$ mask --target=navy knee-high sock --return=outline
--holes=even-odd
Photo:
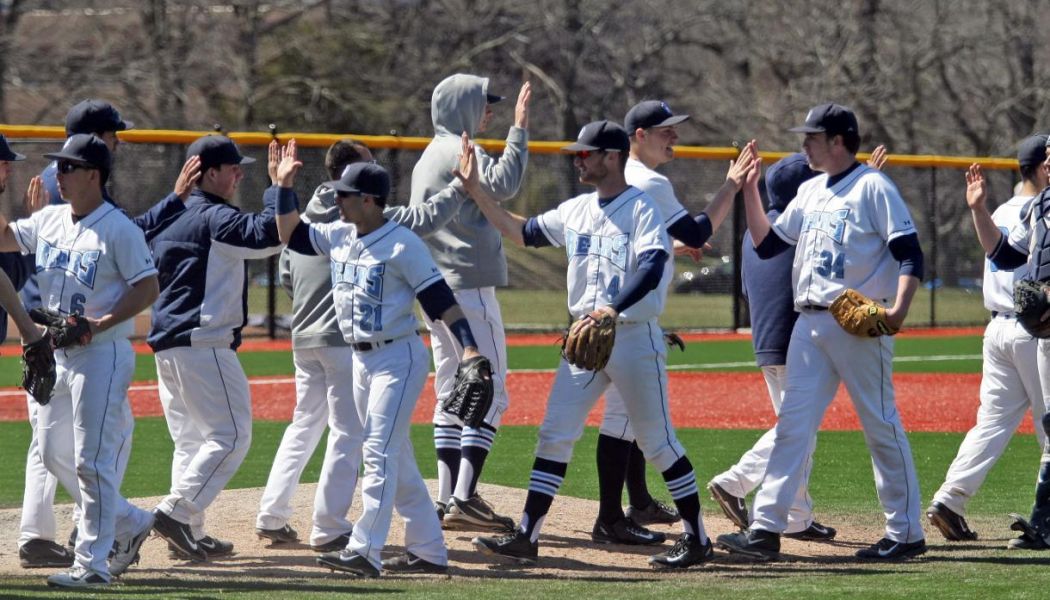
[[[458,476],[454,485],[453,496],[465,500],[470,498],[475,494],[478,481],[486,459],[491,449],[496,432],[496,429],[484,422],[480,428],[464,427],[462,435],[462,443],[461,447],[462,457]]]
[[[685,532],[697,535],[702,543],[706,543],[707,538],[701,518],[701,509],[696,480],[692,465],[686,456],[682,456],[672,466],[662,473],[671,495],[682,519]]]
[[[652,503],[653,499],[647,486],[645,471],[646,467],[646,460],[636,441],[631,444],[627,462],[625,482],[630,505],[637,509],[644,509]]]
[[[536,457],[530,479],[528,493],[519,529],[534,542],[538,539],[540,529],[567,471],[567,464],[548,460]]]
[[[461,445],[462,427],[455,425],[435,425],[434,440],[438,464],[438,501],[447,504],[453,492],[458,478],[461,456]]]
[[[606,435],[600,433],[597,443],[597,466],[599,490],[599,506],[598,521],[610,525],[623,518],[624,514],[621,503],[624,485],[625,471],[624,465],[627,463],[630,452],[631,442]]]

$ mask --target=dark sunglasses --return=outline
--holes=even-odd
[[[593,155],[600,154],[604,154],[610,152],[618,152],[618,150],[610,149],[604,149],[600,150],[590,151],[586,150],[575,152],[575,157],[581,160],[585,160]]]
[[[88,165],[79,164],[68,161],[59,161],[56,166],[57,172],[64,174],[69,174],[78,169],[93,170],[95,167]]]

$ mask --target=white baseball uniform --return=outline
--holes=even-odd
[[[887,518],[885,537],[897,542],[911,543],[924,539],[918,483],[909,444],[894,403],[892,375],[893,337],[868,338],[851,335],[841,328],[826,309],[844,289],[852,288],[886,305],[896,298],[900,267],[887,245],[896,238],[917,232],[908,210],[893,182],[884,174],[864,165],[857,165],[829,187],[826,173],[802,183],[796,197],[772,225],[772,232],[796,248],[792,276],[795,306],[801,313],[793,330],[787,354],[787,384],[765,478],[755,497],[752,528],[780,533],[786,531],[789,511],[803,478],[808,449],[841,381],[846,386],[863,427],[874,466],[876,487]]]
[[[50,467],[69,453],[74,457],[82,510],[75,550],[76,565],[109,579],[108,556],[115,540],[142,529],[151,519],[150,514],[129,504],[120,494],[122,449],[130,444],[132,418],[126,394],[134,369],[134,355],[128,337],[134,329],[130,319],[95,335],[89,345],[56,351],[57,381],[51,402],[37,410],[39,442],[44,463],[54,473],[62,470]],[[76,311],[94,319],[108,314],[132,285],[158,273],[141,232],[120,209],[106,202],[74,223],[70,205],[52,205],[10,224],[23,254],[36,253],[36,268],[43,307],[69,314]],[[62,425],[71,422],[72,442],[70,447],[69,428]]]
[[[427,350],[417,334],[419,324],[414,313],[415,294],[443,279],[422,240],[406,228],[390,221],[361,237],[353,225],[341,221],[322,224],[310,224],[310,239],[316,253],[331,257],[333,292],[340,330],[353,349],[354,399],[363,427],[359,440],[363,445],[364,474],[361,481],[363,512],[354,526],[348,549],[368,559],[377,569],[381,569],[380,553],[386,542],[394,507],[405,520],[405,550],[433,564],[447,565],[448,559],[441,528],[417,465],[409,435],[411,415],[425,383],[429,369]]]
[[[967,503],[981,486],[990,470],[1001,456],[1026,412],[1032,411],[1037,439],[1041,449],[1046,437],[1040,422],[1044,413],[1043,395],[1037,365],[1038,341],[1026,332],[1014,316],[1013,289],[1015,282],[1028,276],[1028,264],[1011,271],[998,270],[986,257],[983,278],[984,305],[993,315],[986,328],[983,343],[983,366],[977,422],[964,439],[942,485],[932,498],[958,514],[965,516]],[[1006,234],[1016,227],[1029,207],[1033,196],[1015,196],[998,207],[992,215],[993,222]]]

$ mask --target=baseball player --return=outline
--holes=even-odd
[[[63,546],[54,542],[57,535],[53,506],[56,484],[61,481],[79,507],[79,501],[72,459],[53,465],[62,472],[53,474],[45,468],[40,457],[39,444],[36,433],[36,402],[27,395],[29,421],[33,432],[27,457],[23,505],[21,516],[19,543],[20,562],[24,568],[72,566],[76,529],[70,536],[69,551],[65,551]],[[106,144],[112,155],[118,146],[117,132],[133,128],[133,123],[122,119],[118,111],[107,102],[92,99],[83,101],[73,106],[66,115],[65,124],[67,138],[76,134],[95,134]],[[47,194],[46,202],[54,204],[63,202],[57,181],[56,162],[52,161],[40,174]],[[31,272],[20,294],[27,309],[42,306],[35,275]],[[124,449],[117,465],[123,470],[131,447]],[[113,203],[107,190],[103,187],[103,200]],[[33,265],[34,257],[30,255],[25,257],[27,265]],[[74,512],[74,524],[78,518],[77,508]]]
[[[894,184],[882,173],[855,161],[860,141],[857,119],[848,108],[830,102],[810,109],[804,125],[791,130],[804,133],[803,150],[812,169],[824,173],[801,184],[795,199],[771,224],[759,198],[757,171],[744,188],[748,226],[758,255],[767,259],[796,245],[792,274],[795,307],[800,313],[792,331],[786,359],[787,381],[765,476],[755,498],[754,517],[747,531],[719,536],[719,546],[752,559],[765,560],[779,557],[780,536],[787,530],[789,513],[802,485],[810,448],[824,413],[841,382],[845,384],[861,422],[874,467],[876,488],[887,519],[885,538],[857,552],[859,558],[878,560],[902,559],[925,553],[918,483],[910,448],[894,404],[892,374],[893,337],[863,337],[848,334],[828,312],[828,307],[845,289],[852,288],[888,306],[885,318],[894,329],[902,325],[922,276],[923,256],[912,219]]]
[[[185,204],[185,210],[159,230],[147,232],[147,240],[160,270],[160,294],[151,316],[151,329],[147,341],[155,353],[160,399],[174,444],[171,491],[155,508],[155,530],[180,556],[197,561],[233,552],[233,545],[204,533],[204,511],[229,481],[246,455],[251,439],[251,407],[248,381],[236,355],[246,317],[246,259],[266,257],[281,250],[273,214],[275,198],[283,192],[276,185],[266,189],[262,213],[246,213],[229,204],[243,175],[241,166],[255,161],[241,155],[236,145],[226,136],[211,135],[198,138],[189,146],[186,157],[199,159],[199,177]]]
[[[422,390],[429,370],[426,350],[419,336],[413,305],[416,298],[432,319],[446,322],[462,347],[464,359],[479,355],[469,324],[423,242],[406,228],[384,217],[384,208],[390,189],[389,175],[381,166],[371,163],[353,163],[330,185],[336,192],[341,221],[323,224],[301,222],[294,198],[282,197],[278,204],[278,223],[282,239],[296,252],[330,256],[334,300],[341,330],[353,350],[354,400],[363,425],[363,458],[365,469],[362,484],[363,511],[344,550],[320,555],[317,564],[358,576],[377,577],[383,569],[399,571],[447,572],[448,557],[440,525],[416,462],[409,435],[411,413]],[[380,561],[395,506],[405,520],[405,553],[388,561]],[[296,165],[294,142],[290,141],[281,165]],[[467,171],[473,173],[474,154],[466,146],[463,153]]]
[[[988,212],[985,202],[987,191],[986,182],[980,166],[975,164],[967,172],[966,179],[968,184],[966,198],[973,218],[979,241],[996,269],[1007,270],[1019,268],[1027,264],[1028,278],[1045,283],[1050,277],[1045,257],[1050,244],[1046,222],[1048,193],[1046,188],[1032,200],[1027,211],[1008,233],[1004,234]],[[1010,540],[1007,548],[1041,550],[1050,548],[1047,542],[1050,537],[1050,441],[1044,438],[1035,494],[1035,501],[1028,526],[1019,537]],[[1050,387],[1050,342],[1039,338],[1036,361],[1041,390],[1045,393]],[[1047,400],[1044,394],[1044,412],[1041,423],[1045,435],[1050,428],[1050,413],[1045,408]],[[1044,169],[1050,168],[1050,164],[1044,162]]]
[[[676,437],[669,419],[665,362],[666,350],[657,320],[663,306],[667,281],[663,271],[671,249],[666,236],[663,218],[654,201],[644,192],[627,184],[623,176],[631,141],[623,127],[608,121],[596,121],[583,126],[576,142],[564,149],[576,153],[574,161],[581,182],[595,187],[595,191],[575,197],[534,218],[527,219],[504,210],[477,185],[467,189],[491,223],[513,242],[532,247],[565,246],[569,263],[567,273],[568,307],[572,316],[579,319],[596,311],[618,320],[615,342],[607,368],[597,373],[580,369],[563,360],[558,368],[541,428],[527,498],[519,527],[512,533],[499,537],[478,537],[472,541],[479,551],[509,558],[524,564],[534,564],[538,556],[538,538],[544,519],[565,476],[574,444],[582,434],[586,415],[611,382],[621,393],[634,433],[647,459],[660,470],[682,519],[684,532],[670,551],[649,558],[655,568],[689,567],[713,559],[712,545],[704,530],[693,467]]]
[[[1028,276],[1027,263],[1012,271],[998,270],[990,260],[985,260],[983,280],[984,303],[992,316],[984,335],[980,404],[975,425],[966,435],[940,489],[936,492],[926,513],[929,520],[948,541],[974,540],[978,535],[968,527],[965,517],[967,504],[980,487],[988,473],[1002,454],[1026,412],[1031,411],[1035,423],[1041,423],[1044,407],[1037,363],[1038,343],[1014,318],[1013,283]],[[1017,227],[1023,215],[1028,213],[1032,199],[1049,183],[1045,168],[1047,135],[1040,134],[1026,138],[1020,145],[1018,153],[1022,182],[1020,193],[999,206],[990,218],[1003,233]],[[1045,442],[1045,433],[1039,425],[1034,432],[1041,448]],[[966,193],[984,193],[984,187],[976,187]]]
[[[750,147],[746,147],[739,160],[732,162],[727,178],[705,211],[694,218],[682,207],[669,180],[654,169],[672,160],[677,136],[676,126],[688,119],[689,115],[675,115],[665,101],[649,100],[633,106],[623,119],[632,143],[624,174],[627,183],[647,193],[656,204],[668,234],[688,248],[701,248],[725,218],[735,195],[740,189],[754,158]],[[634,436],[623,398],[614,384],[605,393],[606,405],[597,444],[597,456],[599,491],[599,513],[592,531],[592,540],[598,543],[657,544],[665,540],[664,534],[646,529],[644,525],[655,523],[675,523],[681,520],[676,510],[651,497],[645,481],[645,460]],[[625,513],[620,504],[625,481],[630,504]],[[673,261],[667,261],[664,277],[671,279],[673,272]]]
[[[513,526],[512,519],[498,515],[476,492],[476,485],[509,400],[505,386],[507,365],[505,332],[494,288],[507,285],[507,266],[500,236],[473,204],[468,202],[445,227],[424,239],[479,342],[479,352],[492,359],[495,400],[481,428],[465,427],[455,418],[440,410],[443,400],[449,396],[462,353],[446,323],[432,321],[425,313],[435,363],[435,388],[438,400],[434,415],[434,440],[438,463],[438,492],[435,506],[439,515],[447,514],[446,527],[506,530]],[[410,205],[419,204],[445,188],[452,181],[460,146],[460,135],[464,133],[471,137],[486,130],[493,116],[491,105],[504,99],[489,92],[489,79],[465,74],[451,75],[438,84],[432,93],[432,118],[436,133],[413,169]],[[528,159],[528,109],[531,85],[526,82],[521,88],[515,109],[514,125],[509,130],[500,160],[491,159],[481,148],[477,148],[481,183],[499,201],[514,197],[521,184]]]
[[[292,420],[281,441],[261,500],[256,529],[257,535],[277,542],[294,540],[298,535],[287,524],[292,511],[289,503],[301,475],[327,423],[330,431],[314,504],[313,525],[309,543],[315,552],[331,552],[346,548],[353,527],[346,516],[352,501],[360,465],[364,426],[354,405],[352,371],[346,367],[352,362],[352,349],[339,330],[336,307],[333,302],[330,261],[327,257],[305,255],[285,249],[281,257],[281,283],[292,290],[293,304],[292,342],[296,374],[297,401]],[[386,207],[383,212],[385,218],[423,236],[442,226],[460,210],[464,197],[451,184],[426,202],[408,207]],[[329,148],[324,164],[332,180],[337,180],[348,164],[373,161],[368,146],[351,140],[341,140]],[[335,188],[325,182],[318,187],[301,217],[303,221],[319,225],[337,220],[339,216]]]
[[[40,449],[45,466],[70,450],[67,429],[72,429],[72,443],[82,511],[75,548],[76,558],[71,570],[48,577],[48,585],[62,587],[94,587],[108,584],[112,575],[127,569],[153,525],[153,515],[129,504],[119,493],[121,476],[117,463],[122,446],[128,442],[126,424],[131,418],[126,394],[134,369],[134,355],[127,337],[132,331],[132,317],[150,305],[158,294],[157,272],[140,229],[117,208],[102,200],[102,189],[112,165],[109,150],[98,136],[81,134],[70,137],[62,151],[44,156],[57,161],[59,187],[69,204],[49,206],[0,230],[0,249],[18,249],[24,253],[35,252],[43,307],[66,314],[81,313],[90,321],[92,335],[88,345],[69,347],[56,353],[58,378],[51,402],[37,410]],[[34,179],[35,193],[40,193],[40,179]],[[63,428],[63,421],[73,424]]]

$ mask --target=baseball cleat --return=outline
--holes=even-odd
[[[859,550],[856,554],[857,558],[875,560],[893,561],[894,560],[902,560],[918,556],[925,553],[928,549],[924,540],[908,543],[893,541],[888,538],[884,538],[867,548]]]
[[[311,545],[311,549],[315,552],[322,553],[338,552],[346,548],[350,540],[352,533],[352,531],[340,535],[329,541],[321,544]]]
[[[1043,540],[1030,537],[1028,534],[1023,534],[1016,538],[1009,540],[1007,544],[1007,549],[1014,550],[1046,550],[1050,548]]]
[[[75,554],[68,548],[60,545],[51,540],[33,539],[20,546],[18,551],[21,568],[67,568],[73,565]]]
[[[202,562],[207,561],[207,553],[195,539],[188,524],[182,524],[158,509],[153,512],[155,518],[154,529],[158,536],[170,543],[180,557],[196,562]]]
[[[649,564],[655,569],[665,569],[686,568],[711,561],[714,557],[713,545],[709,539],[706,543],[701,543],[698,537],[692,534],[684,533],[667,552],[654,555],[649,558]]]
[[[496,514],[492,506],[479,495],[479,493],[464,501],[451,496],[443,522],[444,526],[449,529],[484,530],[502,532],[510,532],[514,530],[515,526],[513,519]]]
[[[837,529],[823,525],[818,522],[814,521],[804,530],[798,532],[788,533],[782,535],[787,538],[806,541],[820,542],[833,540],[837,533]]]
[[[122,575],[131,565],[139,562],[139,551],[142,545],[152,531],[156,517],[151,514],[145,526],[134,535],[127,539],[115,541],[113,551],[109,558],[109,567],[110,575],[114,577]]]
[[[727,518],[735,525],[742,530],[747,530],[750,523],[749,515],[746,504],[745,499],[732,495],[719,485],[713,481],[708,483],[707,488],[710,493],[712,498],[719,506]]]
[[[977,539],[977,534],[970,529],[964,517],[952,510],[942,503],[934,501],[926,511],[926,515],[931,524],[938,529],[947,541],[971,541]]]
[[[439,501],[435,501],[434,504],[435,509],[439,522],[443,522],[444,517],[447,512],[447,504]]]
[[[74,567],[68,571],[49,576],[47,580],[48,587],[77,588],[95,588],[107,586],[111,583],[102,576],[94,572],[85,569],[81,567]]]
[[[667,504],[652,498],[646,507],[640,509],[633,506],[628,506],[625,512],[626,517],[638,525],[643,526],[655,524],[674,524],[680,521],[681,518],[676,508]]]
[[[382,563],[383,570],[393,573],[415,573],[448,574],[448,566],[430,562],[418,557],[410,552],[405,552],[397,556],[383,560]]]
[[[287,524],[280,528],[271,529],[256,528],[256,533],[259,539],[265,539],[270,540],[271,544],[291,543],[298,542],[299,538],[297,532]]]
[[[757,561],[769,561],[779,559],[780,543],[780,536],[776,533],[757,529],[753,530],[749,530],[718,536],[717,541],[718,546],[733,554],[739,555]]]
[[[532,542],[521,530],[516,532],[497,537],[476,537],[471,542],[479,552],[490,555],[506,557],[521,565],[535,565],[538,559],[538,542]]]
[[[364,557],[351,550],[343,550],[338,552],[331,552],[323,554],[316,559],[318,565],[330,568],[334,571],[346,572],[359,577],[378,578],[381,572]]]
[[[234,554],[234,546],[232,542],[223,541],[206,534],[203,538],[197,540],[198,545],[205,551],[209,559],[222,556],[229,556]],[[169,554],[172,559],[179,559],[181,556],[177,548],[169,542],[168,546]]]
[[[599,521],[595,522],[591,535],[592,541],[599,544],[651,545],[662,544],[666,539],[666,535],[660,532],[655,532],[639,525],[630,518],[626,516],[609,526]]]

